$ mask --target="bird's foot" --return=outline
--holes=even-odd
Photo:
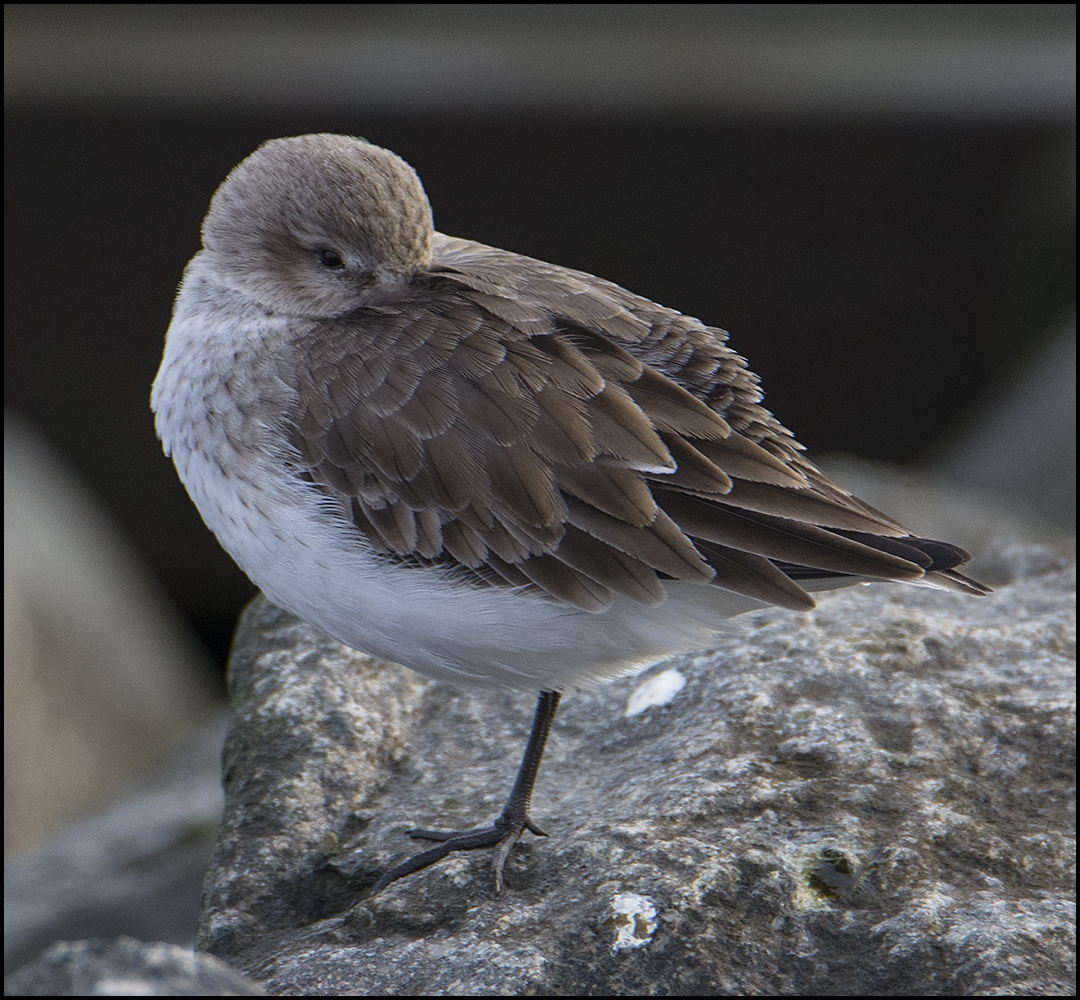
[[[438,841],[438,846],[413,856],[385,873],[374,886],[372,895],[376,895],[393,882],[427,868],[455,852],[495,847],[493,862],[496,894],[501,891],[503,868],[511,850],[526,829],[538,836],[548,835],[532,822],[527,813],[508,808],[488,827],[465,831],[451,831],[412,829],[408,834],[415,839]]]
[[[543,691],[539,696],[526,749],[513,787],[501,814],[489,827],[468,831],[445,831],[418,829],[410,831],[412,838],[439,841],[439,846],[416,855],[385,873],[374,886],[372,895],[377,894],[393,882],[433,865],[453,852],[493,847],[495,851],[493,860],[496,894],[502,889],[502,872],[510,851],[526,829],[539,836],[548,836],[530,820],[528,811],[539,765],[561,695],[556,691]]]

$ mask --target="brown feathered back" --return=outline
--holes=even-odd
[[[913,537],[899,524],[841,489],[807,460],[791,433],[761,406],[757,379],[726,343],[726,334],[599,279],[467,241],[435,235],[432,261],[382,304],[377,299],[353,313],[317,324],[294,340],[294,354],[280,370],[304,402],[286,418],[306,476],[349,508],[356,526],[386,558],[440,565],[468,584],[524,587],[589,611],[602,610],[617,592],[649,606],[663,601],[666,578],[712,584],[784,607],[807,608],[814,604],[799,580],[851,577],[918,580],[978,593],[984,589],[953,570],[969,556],[958,547]]]

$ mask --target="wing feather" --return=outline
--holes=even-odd
[[[297,339],[278,376],[292,386],[295,404],[287,419],[301,477],[343,504],[359,532],[385,557],[441,567],[461,585],[518,587],[587,611],[602,611],[618,593],[649,607],[665,600],[665,581],[681,580],[725,588],[779,606],[807,609],[814,601],[798,581],[853,577],[923,580],[974,593],[984,589],[954,570],[970,557],[955,546],[917,538],[887,516],[845,492],[811,463],[793,437],[762,405],[757,380],[727,344],[725,334],[598,279],[475,244],[437,236],[434,265],[385,302],[321,324]]]

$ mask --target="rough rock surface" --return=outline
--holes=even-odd
[[[1072,991],[1075,563],[1050,547],[1016,546],[991,553],[979,574],[996,592],[984,600],[903,585],[860,586],[824,596],[808,615],[771,609],[747,616],[713,651],[666,662],[639,676],[565,696],[534,797],[533,818],[551,835],[545,841],[528,835],[510,855],[504,894],[494,896],[489,852],[456,856],[366,899],[380,873],[423,846],[405,836],[412,825],[467,827],[496,815],[512,780],[531,718],[534,697],[497,691],[464,692],[360,656],[260,599],[248,608],[234,646],[230,682],[235,716],[224,754],[227,805],[214,865],[207,878],[201,945],[278,993],[641,995],[815,994],[1062,995]]]

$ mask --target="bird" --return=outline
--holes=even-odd
[[[728,618],[767,606],[809,611],[818,592],[874,580],[904,581],[978,596],[989,590],[957,569],[972,557],[955,544],[922,538],[842,488],[814,465],[791,432],[765,408],[758,379],[728,343],[728,333],[592,275],[435,231],[430,203],[415,171],[395,153],[351,135],[311,134],[268,141],[235,167],[214,194],[202,227],[202,247],[184,270],[151,398],[157,434],[208,528],[268,599],[364,653],[461,685],[514,688],[538,693],[533,725],[516,779],[500,816],[475,830],[412,829],[410,835],[436,844],[385,872],[371,894],[460,850],[491,848],[496,893],[509,852],[526,830],[545,836],[530,814],[533,787],[561,696],[568,689],[628,673],[672,654],[706,648]]]

